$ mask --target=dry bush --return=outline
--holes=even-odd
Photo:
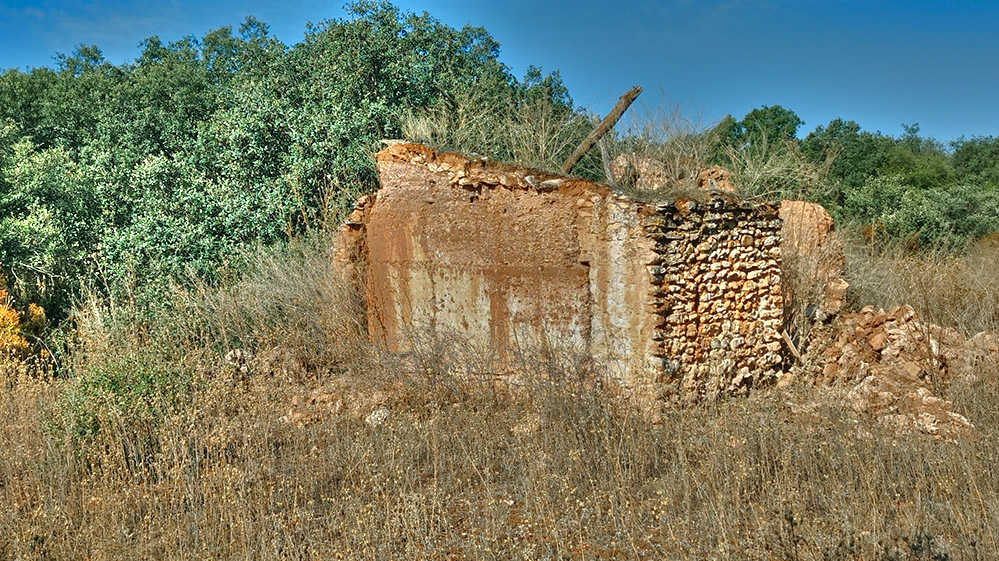
[[[287,362],[286,367],[310,372],[351,361],[368,360],[368,347],[361,342],[366,329],[362,297],[334,262],[329,234],[316,233],[276,249],[263,249],[251,258],[245,273],[210,284],[192,276],[185,285],[173,284],[157,308],[141,309],[127,302],[117,302],[94,293],[82,301],[75,314],[79,347],[90,362],[134,352],[154,352],[171,359],[220,360],[231,351],[240,350],[261,360],[267,358]]]
[[[296,241],[288,246],[259,252],[246,274],[212,286],[193,277],[186,287],[175,283],[156,308],[145,308],[92,293],[74,311],[75,335],[61,377],[62,390],[44,422],[63,452],[83,463],[87,470],[105,470],[108,459],[101,453],[108,439],[121,434],[128,443],[119,450],[130,469],[150,465],[161,449],[160,431],[168,419],[187,410],[198,399],[200,388],[217,380],[233,385],[259,374],[277,375],[279,380],[320,381],[349,368],[364,369],[372,357],[364,328],[365,315],[357,291],[334,264],[328,236],[315,236]]]
[[[733,182],[737,190],[743,195],[761,197],[768,199],[821,200],[830,188],[827,178],[828,174],[828,166],[822,166],[808,162],[801,150],[798,141],[790,140],[775,143],[766,141],[766,135],[762,135],[761,141],[741,150],[730,147],[726,151],[733,176]]]
[[[968,336],[987,330],[999,330],[999,245],[990,239],[983,240],[960,253],[940,250],[915,252],[899,243],[875,246],[864,243],[858,232],[848,231],[841,234],[846,250],[846,271],[850,286],[850,302],[857,307],[869,304],[886,309],[896,305],[909,304],[916,308],[923,320],[947,327],[952,327]]]
[[[531,98],[518,103],[507,102],[498,106],[496,101],[473,89],[459,92],[451,103],[445,103],[410,111],[403,117],[401,126],[404,137],[408,140],[427,144],[443,150],[482,155],[523,166],[556,172],[593,126],[585,115],[556,106],[544,98]]]
[[[629,111],[618,126],[622,131],[617,138],[605,137],[600,146],[605,170],[608,180],[625,193],[641,200],[661,198],[665,196],[685,195],[696,198],[702,196],[697,184],[699,172],[706,168],[713,142],[698,119],[686,116],[680,104],[670,104],[664,100],[655,106],[642,105]],[[637,168],[632,172],[647,175],[646,181],[638,181],[627,174],[619,180],[614,179],[610,164],[621,156],[625,157],[631,166]]]
[[[804,351],[803,345],[809,340],[809,333],[816,323],[828,320],[830,314],[834,314],[845,304],[842,283],[844,256],[838,233],[832,230],[833,220],[820,205],[802,201],[782,201],[779,211],[783,221],[781,228],[781,254],[780,258],[783,308],[783,326],[799,351]]]
[[[814,311],[816,306],[824,297],[828,280],[814,274],[818,266],[824,263],[822,253],[803,253],[784,251],[781,257],[781,267],[783,328],[795,345],[795,352],[803,353],[811,331],[815,324],[816,319]]]

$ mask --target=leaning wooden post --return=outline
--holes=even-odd
[[[642,91],[642,86],[635,86],[623,94],[611,111],[583,141],[561,167],[560,171],[561,175],[568,175],[585,154],[614,126],[623,114]]]

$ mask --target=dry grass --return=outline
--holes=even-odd
[[[256,274],[219,289],[178,290],[168,306],[152,317],[97,303],[79,313],[80,331],[73,376],[58,381],[18,376],[0,394],[0,559],[402,559],[999,559],[999,379],[999,363],[981,364],[976,378],[955,385],[948,397],[977,424],[977,436],[956,442],[901,436],[838,405],[837,398],[803,386],[703,406],[667,410],[654,419],[588,384],[572,360],[541,356],[518,390],[457,375],[462,361],[489,364],[486,357],[436,359],[432,348],[411,373],[398,361],[380,361],[355,328],[356,303],[349,290],[329,280],[329,255],[318,242],[284,254],[261,257]],[[368,414],[383,407],[391,413],[380,426],[364,422]],[[241,362],[226,361],[224,354],[237,347],[253,353]]]
[[[268,366],[316,375],[319,371],[369,359],[366,347],[358,347],[359,334],[366,329],[361,295],[344,283],[344,273],[335,268],[330,235],[315,233],[279,249],[263,250],[249,259],[248,272],[237,278],[233,276],[213,285],[192,277],[184,286],[173,284],[156,309],[145,309],[92,294],[80,304],[74,316],[77,339],[77,356],[85,356],[89,364],[126,355],[154,353],[168,359],[204,368],[235,349],[268,360]]]
[[[617,186],[636,198],[645,199],[678,196],[697,198],[704,195],[698,185],[698,175],[724,152],[725,167],[732,173],[733,186],[741,195],[772,200],[788,199],[819,200],[828,192],[828,169],[833,160],[818,165],[807,161],[797,142],[789,141],[770,143],[763,141],[748,147],[726,146],[715,128],[706,128],[698,118],[686,115],[683,106],[667,103],[664,98],[657,106],[631,110],[624,119],[619,137],[601,144],[607,177],[611,176],[608,162],[622,154],[631,156],[656,185],[651,189],[628,184],[627,178]]]
[[[639,200],[654,200],[666,197],[681,196],[699,199],[704,196],[697,184],[699,172],[706,168],[710,150],[715,139],[709,137],[699,119],[686,116],[681,105],[670,104],[664,97],[657,105],[647,105],[640,103],[626,113],[618,127],[622,131],[617,138],[606,137],[601,143],[601,153],[608,181],[623,192]],[[638,174],[646,176],[644,181],[638,181],[627,174],[618,180],[612,177],[610,162],[614,161],[621,156],[628,158]]]
[[[569,111],[553,105],[544,99],[529,99],[519,104],[498,105],[480,93],[472,91],[458,94],[452,102],[411,111],[402,120],[402,132],[406,139],[446,150],[485,156],[527,167],[556,173],[566,159],[599,122],[598,116]],[[664,100],[655,106],[638,105],[629,111],[613,131],[600,140],[599,149],[592,149],[574,169],[573,173],[589,179],[606,181],[623,192],[640,199],[651,200],[677,195],[700,195],[697,185],[697,175],[703,169],[715,142],[697,120],[685,117],[680,106],[669,106]],[[629,156],[656,178],[655,186],[636,185],[633,178],[614,179],[610,163],[620,155]]]
[[[411,111],[403,118],[401,126],[404,137],[411,141],[423,143],[445,150],[487,156],[498,160],[552,172],[557,170],[593,127],[588,118],[579,112],[569,111],[542,98],[525,100],[518,104],[497,104],[474,90],[459,93],[452,102]],[[586,161],[580,169],[585,172]]]
[[[846,231],[841,234],[846,255],[846,273],[850,284],[850,299],[855,306],[870,304],[887,309],[899,304],[909,304],[916,308],[924,320],[944,326],[955,328],[969,336],[982,331],[999,329],[999,243],[990,238],[982,240],[960,254],[950,251],[912,251],[900,243],[877,246],[863,243],[858,232]]]
[[[733,182],[737,190],[745,196],[761,197],[770,200],[790,199],[795,200],[822,200],[826,197],[829,184],[827,180],[829,163],[824,166],[811,163],[807,161],[797,142],[789,140],[776,143],[769,143],[764,140],[757,144],[741,150],[730,147],[726,150],[733,176]]]
[[[266,373],[236,385],[217,380],[206,383],[186,406],[161,420],[149,461],[138,466],[124,454],[151,433],[121,431],[113,421],[100,427],[99,447],[85,461],[67,452],[64,442],[44,428],[46,404],[59,401],[60,384],[24,380],[0,398],[0,412],[8,422],[0,441],[5,460],[0,469],[0,556],[13,559],[142,558],[555,559],[888,559],[981,558],[999,556],[999,487],[997,405],[982,392],[997,392],[995,376],[967,396],[966,408],[979,409],[979,437],[959,442],[899,438],[825,403],[803,408],[792,406],[793,397],[775,393],[713,406],[671,411],[657,424],[601,394],[546,391],[527,396],[494,390],[468,392],[462,399],[441,400],[430,385],[382,371],[380,382],[332,379],[310,384]],[[370,427],[362,418],[379,405],[393,412],[385,424]],[[932,537],[935,557],[918,555],[913,548],[923,536]]]

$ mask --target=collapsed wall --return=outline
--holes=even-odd
[[[339,259],[357,264],[367,298],[369,335],[392,350],[406,351],[419,336],[457,337],[480,348],[498,372],[515,368],[524,354],[555,347],[577,351],[591,357],[598,368],[627,387],[690,399],[735,392],[774,378],[780,372],[782,311],[779,216],[776,207],[713,190],[701,200],[677,199],[643,202],[612,192],[603,185],[436,151],[425,146],[398,142],[377,154],[380,191],[362,199],[340,232]]]

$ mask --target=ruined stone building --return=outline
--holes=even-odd
[[[515,367],[521,354],[555,346],[589,355],[597,367],[626,387],[688,397],[734,392],[775,379],[781,371],[782,303],[780,221],[777,206],[719,191],[708,192],[698,200],[679,198],[643,202],[611,191],[606,185],[436,151],[420,144],[395,143],[376,155],[381,189],[374,195],[363,197],[340,232],[339,259],[357,264],[366,297],[369,335],[392,350],[407,351],[418,333],[460,338],[490,353],[497,371]]]

